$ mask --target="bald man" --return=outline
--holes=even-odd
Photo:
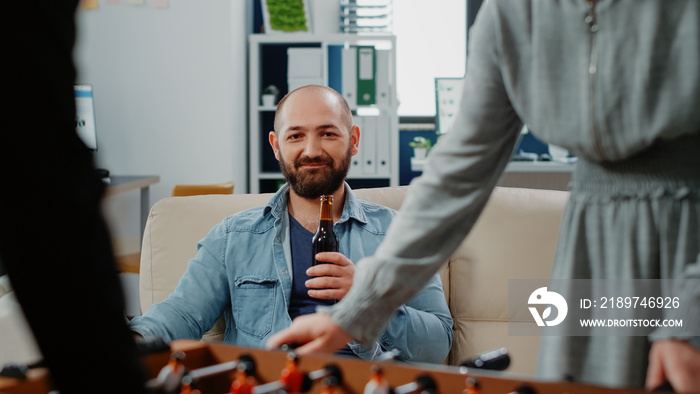
[[[130,328],[145,337],[159,336],[167,340],[186,338],[199,339],[223,313],[227,325],[225,342],[236,345],[263,348],[270,336],[289,326],[295,317],[315,312],[317,306],[332,304],[346,295],[353,282],[356,261],[373,254],[383,238],[396,211],[357,198],[345,182],[352,156],[358,153],[360,131],[344,98],[329,87],[310,85],[292,91],[279,102],[269,141],[287,183],[272,197],[267,205],[235,214],[218,223],[199,244],[197,255],[189,262],[187,270],[174,292],[164,301],[151,307],[145,314],[132,320]],[[387,351],[396,351],[402,359],[426,362],[442,362],[450,350],[452,339],[452,321],[439,278],[436,274],[416,297],[396,310],[389,325],[371,347],[350,341],[338,354],[373,359]],[[333,195],[334,229],[339,241],[339,252],[318,253],[314,258],[327,263],[312,267],[312,237],[318,226],[321,195]]]

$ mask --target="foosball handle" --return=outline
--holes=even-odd
[[[395,388],[394,391],[395,394],[404,394],[416,392],[418,389],[421,394],[435,394],[437,391],[437,387],[436,383],[434,379],[428,375],[420,375],[415,381]]]
[[[246,363],[246,373],[250,376],[257,378],[256,371],[257,373],[256,366],[254,359],[248,354],[243,354],[236,360],[213,365],[192,370],[187,373],[194,383],[203,378],[233,371],[237,369],[241,363]]]
[[[327,364],[323,369],[311,372],[305,375],[304,382],[302,386],[302,392],[309,392],[314,382],[330,377],[333,377],[336,386],[343,386],[343,376],[342,371],[337,365],[333,364]]]
[[[460,367],[488,370],[503,371],[510,365],[510,357],[506,348],[499,348],[481,354],[469,359],[464,360],[460,362]]]

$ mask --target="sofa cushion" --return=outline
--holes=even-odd
[[[513,188],[496,188],[481,216],[468,236],[451,257],[449,263],[449,306],[453,316],[455,337],[449,360],[449,364],[456,364],[462,359],[501,346],[508,347],[512,360],[510,370],[525,373],[534,373],[540,337],[512,337],[508,335],[508,279],[545,279],[550,277],[555,247],[562,215],[569,196],[569,192]],[[527,308],[518,311],[514,323],[535,325]]]

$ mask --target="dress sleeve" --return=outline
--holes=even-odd
[[[664,309],[663,315],[664,319],[681,322],[680,326],[659,327],[649,336],[652,341],[672,338],[677,339],[686,340],[697,349],[700,349],[700,336],[698,336],[698,327],[700,327],[700,313],[698,313],[700,302],[700,254],[693,263],[687,265],[679,278],[671,281],[671,285],[664,295],[679,298],[678,308],[672,308]]]
[[[442,138],[430,153],[422,176],[414,181],[400,212],[391,225],[384,241],[379,247],[375,255],[358,265],[355,284],[343,300],[330,308],[324,309],[336,323],[362,343],[373,343],[395,310],[422,289],[463,240],[479,216],[501,174],[508,162],[522,125],[511,104],[500,64],[499,25],[495,16],[495,2],[491,1],[484,4],[470,33],[470,46],[460,111],[450,131]]]

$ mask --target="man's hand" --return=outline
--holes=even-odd
[[[341,300],[348,292],[352,286],[355,269],[354,263],[345,256],[336,252],[321,252],[316,255],[316,260],[328,263],[313,266],[306,271],[307,275],[313,277],[305,282],[306,287],[310,289],[307,294],[311,297],[321,299],[332,299]]]
[[[667,381],[671,384],[676,392],[697,392],[700,387],[700,351],[684,341],[671,339],[669,340],[659,340],[654,342],[649,353],[649,364],[646,379],[646,388],[652,390]]]
[[[331,319],[327,314],[321,313],[312,314],[300,316],[293,320],[289,328],[281,331],[269,338],[267,345],[267,349],[275,349],[280,347],[285,344],[305,344],[295,349],[295,352],[300,355],[322,352],[329,353],[345,347],[353,338],[336,324]]]

